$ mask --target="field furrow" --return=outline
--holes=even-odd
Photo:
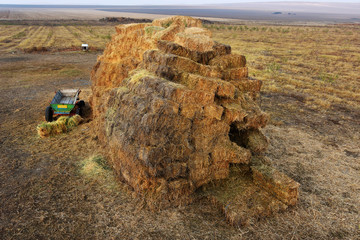
[[[87,32],[82,32],[78,27],[72,26],[68,26],[67,29],[73,34],[74,38],[78,39],[81,43],[85,43],[89,44],[89,46],[93,47],[97,47],[100,45],[99,41],[96,41],[96,40],[92,35]]]
[[[26,48],[32,44],[33,38],[36,38],[43,27],[41,26],[31,26],[27,35],[26,38],[25,38],[18,42],[17,48],[19,49],[23,49]]]
[[[73,35],[67,28],[63,26],[59,26],[58,28],[57,26],[54,32],[54,42],[53,47],[60,49],[64,49],[68,48],[77,47],[79,48],[81,45],[82,44],[80,40],[76,39]]]
[[[35,46],[38,47],[45,47],[47,42],[48,42],[49,38],[49,36],[51,33],[51,27],[44,27],[37,38],[36,37],[36,42]]]
[[[0,25],[0,42],[1,42],[6,39],[14,35],[23,31],[24,27],[25,26],[17,26],[19,25],[13,26],[8,26]]]
[[[36,47],[43,47],[46,40],[48,36],[49,28],[45,26],[40,26],[34,33],[25,40],[20,43],[18,47],[21,49],[28,49]]]
[[[15,34],[11,36],[11,38],[7,40],[5,45],[4,46],[4,50],[7,51],[13,51],[17,49],[18,49],[18,45],[23,41],[31,34],[35,31],[35,27],[31,26],[30,27],[26,26],[24,26],[23,30],[22,30]]]
[[[55,42],[54,29],[55,31],[54,27],[53,27],[49,28],[49,29],[46,40],[44,43],[44,47],[47,48],[51,48]]]

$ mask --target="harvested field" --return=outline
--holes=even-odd
[[[28,52],[35,51],[53,51],[76,50],[80,50],[81,44],[85,43],[89,44],[90,50],[100,50],[104,49],[105,45],[110,39],[112,33],[114,33],[114,26],[109,25],[101,26],[66,26],[68,25],[61,26],[33,25],[35,26],[21,25],[0,25],[0,52],[10,52],[23,51]]]
[[[360,103],[360,93],[358,87],[360,83],[360,44],[358,40],[360,36],[360,25],[350,25],[308,26],[304,27],[292,26],[250,25],[231,26],[219,25],[206,25],[214,33],[214,39],[232,46],[233,51],[247,56],[250,76],[264,81],[263,89],[267,92],[276,92],[290,95],[309,106],[320,111],[343,106],[359,109]]]
[[[94,239],[262,239],[360,239],[360,176],[360,127],[357,95],[359,59],[358,42],[354,36],[359,36],[358,26],[328,26],[324,27],[255,25],[248,24],[236,30],[220,25],[210,28],[216,40],[232,45],[233,51],[246,56],[250,76],[263,80],[261,108],[272,115],[270,122],[264,130],[271,143],[266,154],[274,165],[301,184],[299,204],[284,213],[276,214],[272,217],[250,222],[246,227],[231,227],[225,220],[222,212],[209,202],[195,201],[190,205],[171,208],[154,213],[144,208],[141,201],[132,199],[132,192],[124,185],[108,185],[109,179],[113,179],[112,171],[102,164],[102,148],[92,134],[93,123],[88,115],[85,122],[71,132],[51,138],[41,139],[37,136],[36,126],[45,119],[43,114],[48,102],[58,88],[82,88],[81,98],[87,102],[90,91],[90,72],[96,61],[97,53],[57,52],[38,54],[26,54],[21,51],[14,54],[8,54],[14,45],[1,46],[0,61],[0,212],[0,236],[4,239]],[[7,36],[13,36],[22,32],[23,26],[0,26]],[[37,30],[36,26],[28,26],[27,35]],[[320,70],[330,75],[319,75]],[[337,73],[339,78],[331,80]],[[74,35],[68,35],[75,41]],[[301,41],[306,36],[307,41]]]

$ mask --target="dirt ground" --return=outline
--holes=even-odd
[[[222,212],[204,200],[195,201],[192,205],[152,212],[142,207],[141,201],[132,198],[131,193],[125,186],[119,183],[117,188],[108,189],[103,182],[89,179],[80,174],[80,162],[88,157],[100,154],[102,150],[91,132],[92,124],[89,111],[85,122],[69,133],[45,139],[38,138],[35,127],[43,121],[45,108],[58,88],[82,88],[81,98],[87,101],[90,91],[89,75],[99,53],[62,52],[64,53],[28,54],[0,54],[0,227],[1,239],[360,239],[360,112],[341,106],[334,107],[323,112],[308,109],[300,96],[278,93],[262,92],[261,107],[272,115],[272,119],[265,131],[271,142],[267,155],[278,169],[282,170],[301,184],[300,200],[297,206],[267,219],[251,222],[249,226],[241,227],[233,227],[227,224]]]

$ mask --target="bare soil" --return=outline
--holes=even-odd
[[[268,127],[264,130],[271,142],[267,155],[276,167],[301,183],[300,201],[297,206],[272,217],[253,222],[244,227],[233,227],[227,224],[222,212],[204,200],[196,201],[191,205],[154,212],[142,207],[141,201],[133,198],[130,190],[120,183],[118,188],[110,190],[97,181],[87,179],[79,173],[79,162],[95,154],[101,154],[102,149],[92,134],[91,112],[88,107],[86,121],[71,132],[46,139],[40,139],[36,132],[36,126],[43,121],[45,108],[58,88],[82,88],[81,98],[86,101],[91,92],[89,77],[91,68],[95,64],[97,53],[61,52],[63,53],[23,54],[0,54],[0,212],[0,235],[2,239],[360,239],[360,112],[350,109],[345,106],[337,106],[322,112],[309,109],[300,96],[266,92],[262,93],[261,105],[264,110],[272,114],[272,119]]]

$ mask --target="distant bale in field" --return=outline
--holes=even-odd
[[[55,121],[53,122],[44,122],[38,125],[37,128],[38,135],[43,138],[60,134],[66,132],[75,127],[81,123],[82,119],[79,115],[75,115],[71,117],[66,116],[62,116]]]
[[[254,156],[261,156],[269,142],[260,129],[266,126],[269,116],[259,108],[257,101],[262,81],[249,79],[245,56],[231,53],[231,47],[212,41],[210,32],[202,28],[201,20],[188,17],[172,17],[156,20],[151,24],[137,24],[121,25],[116,27],[117,32],[94,67],[92,73],[92,95],[90,101],[93,108],[96,131],[100,141],[108,147],[108,155],[119,177],[125,181],[138,193],[146,198],[150,203],[155,202],[161,206],[182,204],[190,202],[196,189],[216,180],[227,179],[231,171],[230,165],[244,166],[243,172],[250,175],[251,181],[245,181],[248,188],[259,184],[267,199],[257,198],[260,206],[273,202],[272,209],[281,209],[285,206],[295,204],[298,196],[298,184],[284,175],[272,169],[268,163],[260,160],[254,161]],[[239,216],[245,213],[237,204],[231,214]],[[237,217],[231,222],[237,222],[242,217]],[[252,210],[254,215],[263,212]]]

